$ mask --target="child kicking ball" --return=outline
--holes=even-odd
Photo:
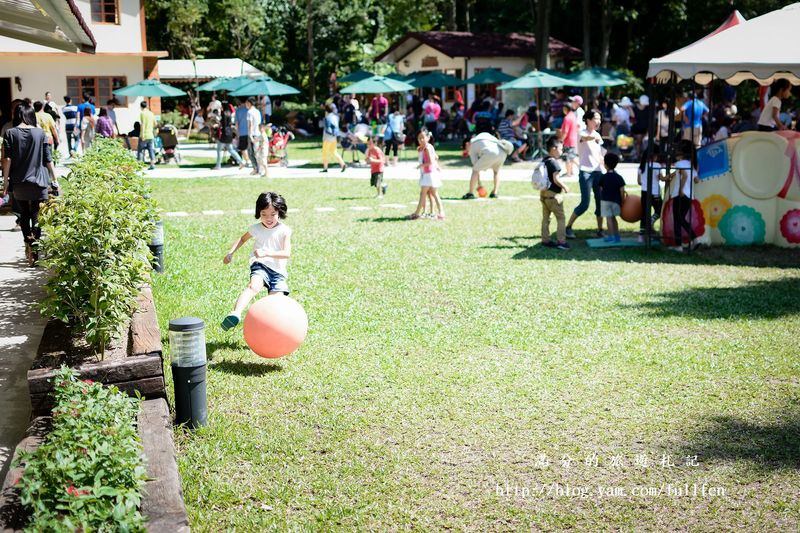
[[[227,331],[239,324],[244,309],[252,299],[262,288],[266,287],[270,295],[277,294],[289,295],[287,264],[291,253],[291,229],[281,221],[287,217],[287,205],[285,200],[280,194],[273,192],[264,192],[258,196],[255,209],[255,218],[260,220],[251,226],[233,245],[223,260],[223,264],[230,264],[234,253],[249,240],[253,238],[253,250],[250,256],[250,282],[237,299],[233,311],[222,320],[222,328]]]

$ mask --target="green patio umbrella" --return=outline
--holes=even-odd
[[[464,81],[454,76],[438,72],[430,72],[430,73],[417,77],[409,83],[417,88],[438,88],[460,86],[464,85]]]
[[[250,83],[255,79],[245,75],[234,77],[226,80],[222,82],[217,85],[215,90],[235,91],[246,85]]]
[[[489,68],[482,71],[463,81],[466,84],[474,84],[479,85],[490,84],[505,83],[514,80],[514,76],[504,73],[496,68]]]
[[[564,76],[571,81],[570,85],[577,87],[605,87],[623,85],[627,83],[625,75],[614,70],[597,67],[586,69]]]
[[[267,76],[263,76],[254,79],[249,83],[231,92],[230,96],[260,96],[264,95],[269,96],[287,95],[300,93],[300,91],[288,85],[277,82]]]
[[[221,77],[209,81],[198,86],[196,91],[200,92],[207,91],[213,91],[222,90],[218,87],[225,82],[232,78],[226,77]]]
[[[132,85],[118,89],[113,91],[113,94],[118,96],[135,97],[139,96],[148,97],[174,97],[186,95],[184,91],[163,83],[156,79],[146,79]]]
[[[540,70],[533,70],[521,76],[498,87],[499,90],[530,89],[537,89],[566,86],[570,85],[571,80],[551,73]]]
[[[391,73],[384,76],[387,78],[399,81],[410,82],[413,78],[409,76],[397,73]]]
[[[374,73],[363,70],[357,70],[344,76],[337,81],[343,83],[349,83],[358,82],[376,75]]]
[[[374,94],[413,91],[416,87],[406,82],[392,79],[388,77],[380,76],[374,76],[355,83],[347,88],[345,92],[349,94]]]

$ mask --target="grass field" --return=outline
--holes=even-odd
[[[541,209],[532,198],[449,205],[446,222],[401,220],[409,210],[380,208],[364,181],[313,178],[285,180],[153,180],[154,195],[165,211],[226,210],[226,215],[166,218],[166,271],[153,282],[164,337],[169,319],[192,314],[207,321],[209,426],[193,433],[176,431],[184,493],[193,530],[337,529],[498,530],[612,529],[797,530],[800,519],[800,361],[800,254],[771,247],[705,250],[691,256],[664,251],[588,249],[580,240],[566,253],[537,246]],[[294,230],[289,284],[311,320],[308,339],[294,355],[271,362],[251,354],[238,331],[222,332],[218,324],[247,281],[247,251],[241,250],[231,266],[221,264],[226,249],[255,219],[243,213],[264,188],[282,192],[293,211],[286,221]],[[418,195],[414,181],[391,183],[386,202],[410,203]],[[503,196],[531,194],[529,184],[507,183]],[[462,194],[464,183],[445,182],[443,197]],[[578,236],[588,236],[591,221],[584,215]],[[335,207],[335,212],[315,212],[315,206]],[[349,210],[354,205],[374,207],[367,211]]]

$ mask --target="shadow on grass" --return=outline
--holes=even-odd
[[[223,350],[238,350],[244,348],[244,343],[231,340],[226,340],[224,341],[215,341],[206,343],[206,349],[208,357],[209,358],[213,357],[218,351]]]
[[[263,376],[275,372],[279,372],[283,370],[281,366],[276,364],[245,361],[235,361],[221,360],[209,366],[210,369],[228,374],[243,376]]]
[[[484,246],[483,249],[491,249],[516,251],[511,258],[516,260],[547,259],[557,258],[574,261],[608,261],[670,264],[721,265],[787,269],[800,269],[800,251],[772,246],[728,247],[718,247],[702,248],[690,254],[676,252],[660,247],[655,247],[648,250],[643,247],[613,248],[592,249],[587,246],[585,240],[589,238],[595,238],[594,230],[580,230],[576,232],[578,239],[568,241],[572,250],[564,251],[541,247],[539,235],[502,237],[497,244]],[[636,237],[635,233],[623,233],[622,237]]]
[[[671,292],[656,294],[650,302],[626,307],[644,310],[649,316],[658,317],[685,316],[701,319],[732,319],[744,318],[773,319],[800,314],[800,277],[789,277],[782,279],[757,281],[746,285],[733,287],[697,287]]]
[[[759,467],[766,469],[800,469],[800,418],[796,415],[782,416],[778,421],[767,423],[760,423],[731,416],[719,416],[712,418],[710,426],[699,433],[687,443],[682,455],[697,456],[700,463],[711,460],[727,461],[738,460],[747,460],[755,462]]]
[[[413,222],[404,215],[396,217],[388,217],[388,216],[369,218],[360,218],[355,221],[362,222],[374,222],[378,223],[389,222],[406,222],[404,221]]]

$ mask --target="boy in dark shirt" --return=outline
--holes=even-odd
[[[547,142],[548,154],[542,161],[546,168],[550,184],[549,188],[540,192],[540,200],[542,204],[543,215],[541,236],[543,247],[555,247],[562,250],[566,250],[570,248],[566,241],[566,225],[563,205],[564,195],[570,191],[559,179],[562,169],[558,159],[562,154],[562,142],[554,137]],[[555,215],[557,226],[557,243],[553,243],[550,239],[549,223],[551,214]]]
[[[600,180],[601,198],[601,216],[606,217],[609,235],[602,239],[606,242],[620,242],[621,238],[616,217],[621,214],[621,206],[622,202],[627,195],[625,191],[625,180],[614,170],[619,162],[619,156],[613,153],[607,153],[604,157],[604,164],[608,172],[602,176]]]

